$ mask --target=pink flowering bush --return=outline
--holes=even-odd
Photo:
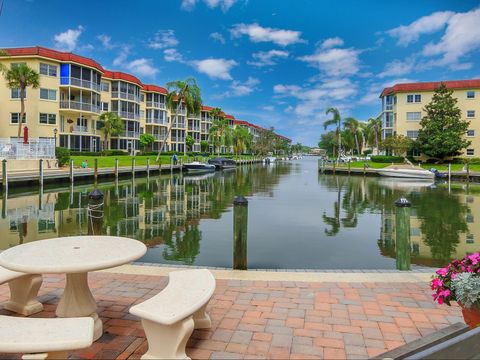
[[[455,286],[453,286],[453,282],[460,273],[470,273],[476,277],[480,277],[480,253],[475,253],[467,256],[461,260],[455,260],[453,261],[445,267],[436,271],[436,275],[431,282],[431,287],[433,291],[433,299],[439,304],[445,304],[450,305],[450,301],[458,301],[455,290]]]

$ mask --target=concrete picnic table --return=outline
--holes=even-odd
[[[95,320],[94,340],[98,339],[103,334],[103,325],[96,312],[97,305],[88,285],[88,272],[103,269],[110,268],[131,262],[143,256],[147,249],[145,245],[139,241],[127,238],[108,236],[76,236],[74,237],[63,237],[37,241],[19,245],[6,250],[0,254],[0,265],[10,270],[32,274],[55,273],[66,273],[65,289],[56,310],[56,315],[63,318],[74,317],[90,316]]]

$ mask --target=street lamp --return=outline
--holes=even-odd
[[[58,129],[56,128],[53,130],[54,134],[54,144],[56,148],[57,146],[57,135]]]

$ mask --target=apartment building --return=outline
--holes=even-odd
[[[420,121],[426,114],[424,108],[432,99],[435,89],[439,87],[442,82],[426,82],[422,83],[414,83],[398,84],[384,89],[380,96],[382,104],[382,139],[396,134],[400,135],[404,135],[412,139],[416,139],[420,128]],[[463,119],[470,121],[470,127],[465,135],[471,142],[471,146],[464,151],[463,156],[472,157],[480,157],[480,79],[474,80],[445,81],[443,82],[449,89],[453,90],[453,96],[458,99],[457,105],[461,110]]]
[[[107,148],[127,151],[133,153],[140,149],[139,138],[143,132],[154,136],[153,150],[158,150],[165,141],[164,151],[186,152],[185,138],[189,135],[195,139],[192,151],[200,151],[201,140],[209,141],[209,132],[212,122],[210,115],[212,107],[203,106],[199,115],[188,114],[184,105],[173,111],[167,110],[166,101],[168,93],[165,88],[152,84],[145,84],[135,76],[123,72],[107,70],[95,60],[74,54],[37,46],[35,47],[5,49],[8,55],[0,57],[0,63],[8,68],[23,62],[40,74],[40,87],[36,89],[28,88],[26,92],[24,125],[29,129],[30,138],[54,138],[57,146],[65,147],[75,151],[97,151]],[[5,126],[0,127],[0,138],[16,138],[20,111],[19,96],[19,89],[9,89],[4,79],[0,79],[0,116]],[[124,120],[125,131],[106,140],[98,117],[103,113],[108,111],[115,112]],[[231,126],[235,126],[235,116],[226,114],[225,116]],[[171,133],[167,133],[171,124]]]

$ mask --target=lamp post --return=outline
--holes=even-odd
[[[54,144],[56,148],[57,146],[57,137],[58,129],[56,128],[53,130],[54,134]]]

